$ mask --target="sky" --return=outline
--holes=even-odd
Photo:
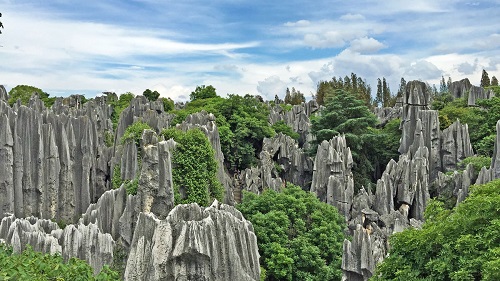
[[[417,0],[413,1],[384,0],[326,1],[215,0],[207,1],[181,0],[171,1],[133,0],[0,0],[1,20],[4,26],[0,35],[0,82],[8,89],[21,84],[36,86],[53,96],[67,96],[71,94],[82,94],[93,97],[105,91],[140,94],[146,89],[158,90],[162,96],[179,101],[187,100],[197,85],[213,85],[219,95],[236,94],[260,95],[267,99],[273,99],[276,94],[283,99],[287,88],[295,88],[310,97],[315,93],[318,82],[354,72],[376,89],[377,78],[385,77],[393,91],[397,91],[401,77],[409,80],[420,80],[438,86],[441,76],[457,81],[467,77],[473,85],[478,85],[484,68],[492,76],[500,77],[500,0],[482,1]]]

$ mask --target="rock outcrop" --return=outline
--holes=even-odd
[[[320,200],[334,206],[336,206],[340,213],[344,215],[348,221],[350,217],[350,211],[354,193],[354,183],[352,171],[353,161],[350,149],[346,144],[345,136],[337,136],[328,141],[323,141],[318,147],[317,153],[314,162],[314,170],[312,179],[311,192],[315,193]]]
[[[313,161],[301,147],[300,149],[298,143],[289,136],[280,133],[272,138],[265,138],[263,141],[263,147],[259,157],[259,164],[255,167],[245,169],[239,176],[238,183],[239,189],[250,191],[258,194],[265,189],[279,190],[289,182],[309,190],[311,184],[313,171]]]
[[[287,125],[291,127],[293,131],[299,133],[299,145],[307,149],[308,147],[308,143],[312,137],[310,134],[310,127],[311,125],[309,117],[315,112],[319,109],[319,105],[315,100],[311,100],[311,101],[297,105],[293,106],[290,111],[284,110],[282,106],[275,106],[271,108],[269,116],[269,121],[272,125],[280,121],[284,121]]]
[[[488,90],[485,90],[484,88],[476,86],[471,86],[468,96],[468,106],[475,106],[477,101],[479,100],[486,99],[490,99],[495,96],[495,94],[492,89]]]
[[[461,98],[466,97],[467,93],[468,93],[472,86],[468,78],[466,78],[459,81],[452,82],[448,90],[452,97],[455,98]]]
[[[75,225],[71,224],[62,229],[55,223],[49,220],[42,219],[38,219],[34,217],[22,218],[16,218],[12,215],[2,219],[0,226],[0,239],[4,239],[8,244],[12,245],[14,253],[18,253],[24,250],[28,244],[36,251],[54,254],[61,254],[65,261],[73,257],[79,258],[88,262],[97,274],[103,266],[112,263],[113,259],[114,242],[110,234],[102,233],[95,224],[85,225],[81,223]]]
[[[257,240],[251,224],[243,218],[240,212],[228,205],[220,204],[216,200],[210,207],[202,208],[195,204],[183,205],[176,206],[164,220],[157,219],[154,215],[141,213],[138,219],[125,273],[125,280],[259,280],[260,276],[259,257],[257,246]]]

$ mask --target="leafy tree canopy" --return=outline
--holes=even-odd
[[[190,100],[192,101],[200,99],[204,99],[217,97],[216,90],[212,85],[207,86],[203,85],[196,87],[195,91],[193,91],[190,95]]]
[[[312,133],[316,136],[316,140],[311,152],[315,153],[318,144],[325,140],[329,140],[338,135],[345,134],[347,144],[351,149],[354,162],[353,172],[356,186],[366,185],[375,180],[373,172],[380,161],[374,158],[373,150],[377,149],[380,150],[386,149],[387,144],[380,143],[381,136],[374,127],[377,122],[376,117],[364,103],[351,94],[343,90],[337,90],[333,96],[327,100],[325,107],[320,113],[318,117],[312,118]],[[383,147],[376,147],[377,143]],[[383,165],[387,164],[386,161]]]
[[[77,281],[96,280],[119,280],[119,274],[105,266],[99,274],[93,275],[93,269],[85,261],[75,258],[71,258],[66,264],[60,255],[51,255],[33,251],[31,247],[19,254],[14,254],[11,247],[0,243],[0,280],[38,280],[42,281],[57,280],[73,280]]]
[[[177,143],[172,159],[173,168],[172,175],[174,186],[175,203],[180,204],[197,203],[201,206],[209,206],[214,199],[221,201],[223,200],[223,188],[217,177],[217,163],[213,149],[207,137],[198,129],[193,129],[186,132],[172,128],[163,131],[162,133],[166,139],[173,138]]]
[[[306,101],[305,100],[304,94],[299,91],[298,91],[293,87],[292,86],[292,91],[290,92],[289,88],[287,88],[284,101],[286,103],[284,104],[297,105],[302,103]]]
[[[269,107],[254,96],[248,95],[243,96],[235,95],[229,95],[228,98],[217,97],[204,99],[198,99],[188,103],[184,109],[175,111],[176,117],[172,123],[179,123],[183,121],[187,115],[204,110],[215,115],[220,136],[222,153],[224,153],[226,167],[232,171],[241,170],[249,167],[257,161],[257,153],[260,152],[263,138],[275,136],[275,132],[268,122]]]
[[[160,94],[155,90],[156,91],[151,91],[150,89],[146,89],[143,93],[144,96],[150,101],[155,101],[159,98]]]
[[[275,130],[276,133],[282,133],[282,134],[290,136],[292,139],[297,140],[299,139],[300,135],[296,132],[289,126],[283,121],[282,120],[277,122],[271,127]]]
[[[470,187],[471,193],[464,201],[451,211],[443,208],[443,203],[438,201],[431,201],[425,212],[426,221],[421,230],[411,229],[406,230],[391,237],[391,247],[389,255],[378,267],[373,279],[377,281],[388,280],[500,280],[500,180],[496,180],[486,184]]]
[[[336,90],[343,90],[349,93],[358,99],[363,101],[366,106],[372,106],[371,89],[370,85],[365,80],[360,77],[358,77],[355,73],[351,73],[351,76],[345,76],[344,78],[338,77],[339,78],[334,77],[329,81],[319,81],[316,96],[316,100],[318,104],[323,105],[327,100],[331,96],[335,95]]]
[[[261,257],[260,264],[266,273],[265,280],[341,280],[341,273],[342,245],[344,238],[343,230],[346,226],[344,219],[333,206],[321,202],[311,193],[303,191],[300,187],[289,184],[280,193],[272,190],[266,190],[260,195],[245,192],[242,203],[236,206],[247,219],[251,221],[254,227]]]
[[[51,107],[55,100],[55,98],[49,98],[49,94],[48,94],[40,89],[33,86],[23,85],[19,85],[9,90],[9,97],[8,102],[11,107],[19,98],[21,100],[21,104],[26,105],[30,102],[29,101],[33,94],[37,93],[39,97],[44,103],[46,107]]]

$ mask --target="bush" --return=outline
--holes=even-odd
[[[39,97],[44,103],[47,108],[51,107],[56,99],[54,98],[49,98],[49,94],[48,94],[40,89],[32,86],[24,85],[19,85],[9,90],[9,97],[8,102],[11,107],[19,98],[21,100],[21,104],[26,105],[30,102],[29,101],[33,94],[38,93]]]
[[[121,144],[124,144],[129,141],[134,141],[137,147],[140,147],[140,142],[142,138],[143,131],[147,129],[152,130],[152,128],[146,123],[141,121],[137,121],[127,127],[121,139]]]
[[[271,127],[275,130],[276,133],[282,133],[282,134],[290,136],[292,139],[297,140],[299,139],[300,135],[296,132],[289,126],[283,121],[282,120],[277,122]]]
[[[177,143],[172,159],[173,170],[172,175],[174,186],[175,203],[180,204],[197,203],[201,206],[209,206],[214,199],[223,201],[223,188],[217,177],[217,164],[214,151],[207,137],[198,129],[192,129],[186,132],[176,129],[166,129],[162,133],[166,139],[173,138]]]
[[[45,254],[33,251],[29,245],[26,250],[19,254],[14,254],[11,247],[0,243],[0,280],[73,280],[77,281],[96,280],[119,280],[119,274],[115,271],[111,270],[108,266],[105,266],[100,273],[94,276],[93,270],[85,261],[74,258],[69,259],[66,264],[60,255],[55,255]]]
[[[346,226],[344,219],[338,212],[336,208],[320,201],[311,193],[303,191],[300,187],[289,184],[280,193],[272,190],[266,190],[261,195],[245,192],[242,203],[236,206],[253,225],[257,238],[260,256],[260,263],[265,273],[266,280],[340,280],[342,275],[340,267],[342,258],[342,248],[344,237],[343,230]]]
[[[421,230],[409,229],[394,235],[390,239],[391,247],[389,255],[378,267],[373,280],[490,280],[499,280],[500,240],[500,180],[496,180],[486,184],[471,187],[469,196],[452,211],[444,209],[442,202],[433,201],[427,206],[425,214],[426,220]]]

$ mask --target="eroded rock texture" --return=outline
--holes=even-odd
[[[467,94],[472,86],[472,85],[468,79],[469,78],[466,78],[459,81],[452,82],[452,83],[448,90],[450,94],[451,94],[453,98],[459,98],[466,97]]]
[[[271,108],[269,116],[269,123],[274,124],[282,120],[296,132],[300,134],[299,142],[300,146],[306,146],[303,148],[308,148],[308,143],[311,139],[310,130],[311,125],[309,117],[320,108],[315,100],[311,100],[311,101],[297,105],[294,105],[290,111],[286,111],[280,106],[275,106]]]
[[[479,100],[486,99],[490,99],[495,96],[495,94],[493,90],[489,89],[490,90],[485,90],[484,88],[476,86],[471,86],[468,96],[468,105],[471,106],[475,106],[477,101]]]
[[[258,194],[265,189],[279,190],[289,182],[300,186],[309,189],[312,179],[313,161],[302,148],[299,148],[298,143],[290,137],[280,133],[272,138],[265,138],[263,141],[263,147],[259,157],[259,163],[257,167],[247,168],[240,174],[238,180],[240,189],[250,191]]]
[[[259,280],[260,276],[259,257],[256,238],[251,224],[243,218],[240,212],[230,206],[214,202],[211,207],[201,208],[197,204],[182,205],[176,206],[170,213],[165,220],[159,220],[154,215],[141,213],[138,219],[125,273],[125,279],[130,280]]]
[[[340,213],[344,215],[346,219],[350,219],[350,212],[352,201],[354,194],[354,184],[352,171],[351,171],[353,163],[352,155],[350,149],[346,144],[345,136],[337,136],[328,141],[323,141],[318,147],[317,153],[314,162],[314,170],[312,179],[311,192],[315,193],[320,200],[337,207]]]
[[[108,183],[99,173],[108,173],[107,158],[111,156],[99,136],[97,115],[87,113],[75,116],[70,116],[63,114],[56,114],[52,111],[46,109],[35,94],[28,107],[16,103],[12,109],[4,101],[0,101],[0,114],[1,124],[0,139],[1,145],[0,152],[4,157],[0,157],[0,172],[1,177],[0,188],[7,196],[0,198],[0,214],[12,213],[19,217],[37,216],[43,218],[54,218],[60,220],[73,221],[86,210],[91,201],[96,200],[107,188]]]
[[[55,223],[49,220],[42,219],[38,219],[34,217],[22,218],[16,218],[12,215],[2,219],[0,226],[0,238],[5,240],[8,244],[12,245],[14,252],[18,253],[24,250],[28,244],[36,251],[54,254],[56,253],[61,254],[65,261],[75,257],[87,261],[92,267],[95,273],[99,273],[104,265],[113,263],[113,256],[114,242],[110,234],[102,233],[95,224],[85,225],[81,223],[75,225],[71,224],[62,229]]]

